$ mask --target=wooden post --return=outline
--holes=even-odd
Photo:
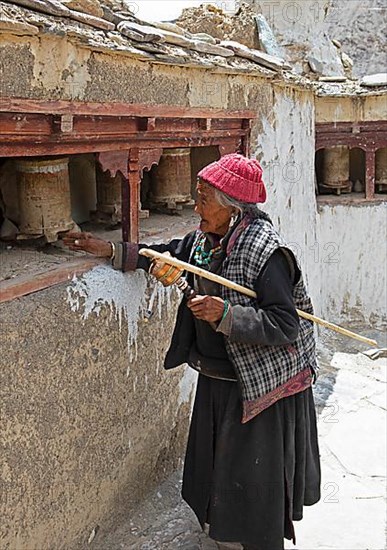
[[[123,202],[123,221],[124,219],[124,212],[129,213],[129,224],[123,224],[123,240],[127,242],[133,242],[138,243],[139,239],[139,191],[140,179],[139,156],[139,147],[129,149],[128,170],[128,191],[123,193],[123,199],[129,199],[129,205]],[[128,234],[124,235],[126,231]]]
[[[366,152],[366,180],[365,184],[366,194],[366,199],[373,199],[375,194],[375,149],[367,149]]]
[[[242,123],[242,127],[246,132],[244,136],[242,136],[241,141],[241,152],[244,156],[249,157],[250,151],[250,142],[251,132],[252,120],[250,119],[243,119]]]

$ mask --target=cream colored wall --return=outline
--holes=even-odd
[[[325,96],[316,98],[316,123],[343,122],[381,121],[387,119],[387,93],[372,96],[350,97],[331,97]]]

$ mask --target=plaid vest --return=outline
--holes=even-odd
[[[279,346],[254,345],[231,342],[225,337],[226,347],[230,358],[234,365],[241,388],[243,401],[253,401],[271,392],[291,379],[309,367],[315,374],[318,368],[316,360],[313,322],[300,318],[300,330],[297,340],[291,344]],[[223,263],[221,275],[239,284],[252,289],[260,273],[266,262],[276,249],[282,248],[293,257],[286,244],[269,222],[263,219],[256,219],[243,231],[236,241],[230,253]],[[313,308],[301,275],[293,290],[293,295],[295,307],[313,315]],[[230,303],[258,308],[254,299],[222,286],[221,291],[223,299],[227,299]]]

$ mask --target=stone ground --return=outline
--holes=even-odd
[[[385,528],[386,399],[386,358],[372,361],[358,351],[367,348],[351,340],[324,331],[319,346],[319,356],[321,371],[315,390],[315,397],[319,418],[320,449],[323,473],[321,502],[305,511],[305,521],[295,524],[298,537],[297,547],[286,542],[286,548],[298,550],[384,550]],[[104,536],[97,534],[90,546],[96,550],[173,550],[177,549],[194,550],[217,550],[217,545],[202,532],[192,512],[180,497],[181,471],[175,473],[153,492],[134,514],[128,515],[126,521]],[[380,346],[386,347],[386,334],[368,329],[365,334],[378,340]]]

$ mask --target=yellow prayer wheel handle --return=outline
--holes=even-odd
[[[151,274],[166,287],[170,286],[174,284],[179,280],[182,275],[183,271],[177,267],[161,262],[157,260],[153,260],[149,269],[149,273]]]

